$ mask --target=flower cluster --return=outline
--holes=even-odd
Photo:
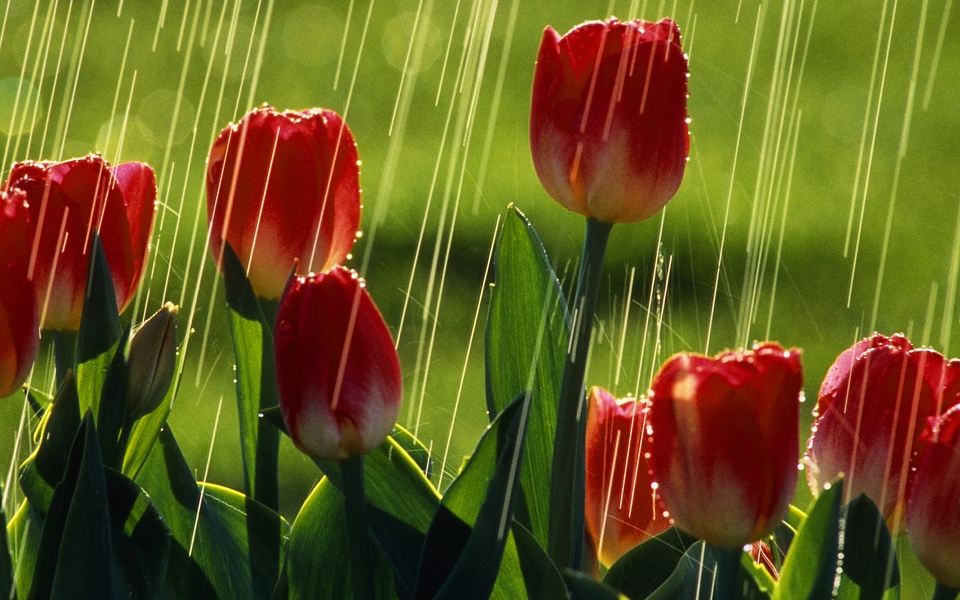
[[[0,369],[0,396],[5,396],[23,383],[36,355],[40,328],[51,330],[76,330],[80,325],[95,231],[99,234],[113,284],[118,309],[122,311],[132,300],[142,277],[155,213],[156,184],[153,170],[145,164],[134,162],[112,166],[98,155],[60,162],[24,162],[14,164],[9,177],[0,189],[0,252],[4,256],[5,272],[0,280],[0,308],[6,325],[0,333],[3,360]]]
[[[279,113],[265,105],[245,115],[239,123],[225,127],[212,146],[207,166],[207,193],[211,251],[219,266],[227,243],[244,266],[256,296],[270,301],[281,297],[274,335],[278,398],[285,425],[297,447],[315,458],[337,460],[370,452],[390,433],[397,418],[403,393],[399,363],[387,326],[356,273],[340,266],[350,252],[359,230],[361,208],[358,153],[354,139],[344,120],[333,111],[317,109]]]

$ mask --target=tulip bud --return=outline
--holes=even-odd
[[[655,24],[639,20],[622,23],[613,18],[605,22],[587,22],[560,37],[550,26],[544,31],[537,59],[532,94],[530,136],[533,161],[541,183],[552,198],[571,211],[609,223],[637,222],[656,214],[675,194],[681,183],[689,149],[686,106],[688,69],[677,25],[667,18]]]
[[[368,453],[385,440],[395,425],[402,397],[402,382],[399,361],[387,326],[366,290],[364,282],[353,271],[338,266],[328,272],[291,279],[279,305],[274,338],[278,400],[284,422],[293,441],[301,450],[314,458],[336,460]]]
[[[127,400],[127,421],[131,422],[152,412],[158,407],[168,392],[176,370],[177,354],[177,323],[178,307],[168,301],[163,307],[141,325],[130,340],[128,360],[129,376]]]
[[[587,528],[600,559],[606,565],[611,565],[625,552],[650,537],[659,534],[670,526],[669,520],[663,516],[664,508],[651,484],[652,478],[646,456],[649,452],[647,441],[648,402],[629,398],[619,401],[601,387],[593,387],[589,393],[589,408],[586,436],[586,493],[585,516]]]
[[[8,396],[27,379],[37,354],[39,343],[39,317],[33,285],[27,277],[32,234],[25,194],[19,190],[0,191],[0,398]]]
[[[922,445],[921,434],[927,419],[937,412],[937,399],[944,374],[952,374],[960,365],[951,367],[940,354],[930,350],[918,350],[902,335],[886,336],[875,334],[851,347],[839,356],[824,378],[815,412],[816,418],[807,448],[808,482],[814,494],[843,474],[847,501],[862,493],[874,500],[893,534],[902,533],[902,521],[911,479],[919,459],[917,455]]]
[[[26,194],[32,223],[38,238],[32,248],[30,274],[35,285],[38,305],[42,308],[42,328],[54,330],[75,330],[79,328],[87,282],[93,231],[98,229],[113,282],[118,308],[122,311],[133,298],[144,271],[149,240],[155,213],[156,185],[153,169],[143,163],[127,163],[112,167],[97,154],[57,163],[29,161],[15,164],[2,190],[20,190]]]
[[[257,296],[268,299],[279,299],[295,260],[306,273],[326,271],[345,260],[353,245],[360,223],[359,161],[355,142],[343,119],[333,111],[318,109],[278,113],[265,105],[247,114],[239,123],[224,128],[213,145],[207,164],[207,199],[211,251],[219,266],[224,243],[228,242],[247,270],[248,277]]]
[[[691,354],[678,354],[664,364],[651,385],[650,421],[652,425],[651,463],[663,502],[679,528],[714,545],[736,549],[770,534],[786,514],[794,491],[798,468],[799,402],[802,380],[799,350],[786,350],[774,343],[764,343],[749,351],[722,353],[715,358]]]
[[[954,405],[938,418],[930,418],[923,435],[925,441],[929,442],[924,451],[913,483],[906,515],[907,527],[911,545],[917,557],[924,566],[940,583],[954,589],[960,588],[960,513],[956,504],[960,496],[960,405]]]

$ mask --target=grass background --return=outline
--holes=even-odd
[[[370,291],[400,342],[407,391],[400,419],[433,448],[439,468],[451,429],[447,475],[469,454],[487,420],[483,400],[484,270],[497,218],[512,201],[532,220],[565,286],[571,283],[583,233],[583,219],[562,209],[545,195],[532,168],[527,135],[530,87],[536,50],[546,24],[562,33],[584,21],[609,16],[654,20],[671,14],[680,25],[690,60],[691,154],[683,186],[661,217],[613,228],[588,380],[622,395],[645,391],[651,372],[674,351],[719,351],[767,338],[804,349],[806,425],[823,374],[839,352],[873,329],[889,334],[900,331],[947,354],[958,354],[950,333],[957,320],[955,243],[960,189],[960,8],[948,15],[951,0],[818,2],[582,1],[517,0],[336,2],[172,0],[83,0],[48,2],[9,0],[0,41],[0,134],[5,160],[62,159],[99,151],[112,161],[147,160],[158,170],[160,208],[145,287],[126,319],[139,320],[169,299],[181,304],[181,336],[191,327],[184,383],[170,422],[201,477],[222,401],[209,478],[241,487],[230,343],[218,278],[205,255],[203,170],[208,145],[223,126],[264,101],[279,109],[321,106],[346,113],[363,161],[364,231],[350,265],[363,271]],[[281,451],[282,509],[291,518],[320,473],[286,441]],[[12,397],[0,405],[0,448],[11,457],[22,405]],[[49,392],[49,349],[46,343],[32,385]],[[433,254],[449,261],[442,287],[429,285]],[[476,340],[466,353],[479,300],[481,308]],[[418,70],[405,60],[412,47],[421,58]],[[433,329],[437,335],[429,361],[425,353]],[[809,495],[800,484],[797,504],[804,505]],[[716,308],[709,326],[716,280]]]

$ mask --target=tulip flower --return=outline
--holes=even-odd
[[[943,396],[943,385],[953,379],[958,365],[946,362],[940,354],[930,350],[916,350],[903,335],[886,336],[875,334],[851,347],[839,356],[824,378],[815,412],[816,418],[807,451],[808,483],[815,494],[840,475],[844,475],[845,493],[848,501],[863,492],[876,503],[893,534],[902,533],[902,521],[912,473],[917,467],[923,442],[920,438],[928,417],[936,415],[938,395]]]
[[[402,395],[402,383],[399,361],[387,326],[365,288],[364,282],[353,271],[338,266],[328,272],[291,279],[280,303],[274,337],[278,401],[286,427],[295,444],[304,452],[317,459],[339,460],[368,453],[378,446],[391,432],[398,416]]]
[[[771,533],[787,512],[794,491],[798,468],[799,402],[802,380],[799,350],[786,350],[774,343],[765,343],[747,351],[722,353],[715,358],[692,354],[678,354],[664,364],[651,385],[650,422],[652,426],[651,463],[662,501],[679,528],[716,546],[738,549]]]
[[[168,301],[164,306],[142,324],[131,338],[128,359],[129,375],[126,414],[128,422],[132,422],[152,412],[158,407],[168,392],[176,370],[177,354],[177,323],[178,307]]]
[[[587,22],[561,37],[548,26],[541,40],[533,83],[530,132],[533,161],[541,183],[552,198],[571,211],[609,223],[637,222],[655,215],[675,194],[681,182],[689,150],[686,106],[688,69],[677,25],[668,18],[654,24],[639,20],[622,23],[613,18],[605,22]]]
[[[938,418],[929,418],[929,427],[924,430],[923,437],[929,444],[924,451],[913,483],[906,515],[907,527],[911,545],[919,560],[941,584],[954,589],[960,588],[960,513],[956,504],[960,496],[960,405],[954,405]]]
[[[355,142],[343,119],[333,111],[318,109],[278,113],[266,105],[247,114],[239,123],[225,127],[214,143],[208,160],[206,182],[211,251],[219,266],[225,241],[229,243],[245,267],[256,296],[267,299],[279,299],[290,272],[296,260],[305,273],[326,271],[345,260],[354,244],[360,223],[359,161]]]
[[[19,190],[0,191],[0,398],[8,396],[27,379],[37,354],[39,342],[39,317],[33,285],[27,278],[32,233],[25,193]]]
[[[118,307],[122,311],[133,298],[144,271],[149,240],[155,213],[156,184],[153,170],[147,164],[132,162],[112,167],[97,154],[62,162],[25,162],[15,164],[3,189],[7,191],[18,190],[26,194],[35,235],[31,248],[29,274],[35,284],[38,305],[41,309],[43,328],[53,330],[75,330],[79,327],[86,287],[94,231],[98,229],[112,278]]]
[[[589,394],[589,408],[586,437],[586,496],[585,517],[587,528],[600,559],[606,565],[612,565],[623,553],[652,536],[660,533],[671,525],[663,515],[664,509],[651,485],[652,479],[646,455],[649,450],[645,440],[650,439],[646,432],[648,413],[647,401],[630,398],[619,401],[603,388],[593,387]]]

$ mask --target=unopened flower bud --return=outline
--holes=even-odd
[[[158,407],[168,392],[176,369],[177,351],[177,318],[179,307],[168,301],[163,307],[141,325],[131,339],[128,359],[129,375],[127,402],[127,419],[131,422],[150,413]]]

